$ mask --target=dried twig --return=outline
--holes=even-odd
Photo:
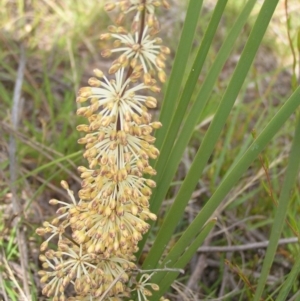
[[[103,301],[104,299],[104,297],[105,299],[107,295],[115,284],[120,280],[122,276],[125,272],[120,273],[116,278],[115,278],[113,282],[111,282],[109,286],[108,286],[106,290],[101,296],[99,299],[99,301]]]
[[[269,243],[268,239],[266,241],[251,243],[242,245],[230,246],[219,246],[221,247],[215,246],[205,246],[198,248],[198,252],[204,253],[213,252],[227,252],[244,251],[253,249],[264,248],[268,247]],[[299,241],[298,237],[293,237],[289,238],[280,239],[277,245],[280,245],[292,243],[298,243]]]
[[[3,253],[2,258],[2,260],[6,269],[10,277],[10,278],[16,287],[20,294],[21,300],[25,301],[29,301],[30,300],[25,294],[19,285],[19,284],[14,275]]]
[[[21,93],[23,81],[25,65],[25,53],[23,48],[21,46],[21,56],[14,90],[12,110],[12,125],[15,130],[18,126],[19,122],[19,114],[21,110],[22,104],[21,97]],[[10,170],[10,177],[12,184],[17,180],[17,176],[16,169],[17,169],[16,162],[16,141],[14,136],[10,134],[9,148]],[[15,196],[13,200],[13,207],[14,213],[18,214],[20,211],[20,206]],[[16,190],[13,184],[13,191],[14,196],[16,195]]]
[[[165,267],[165,268],[158,269],[154,269],[146,270],[137,269],[139,273],[146,273],[153,272],[151,273],[162,272],[174,272],[183,274],[186,272],[182,269],[170,268]]]
[[[204,271],[207,266],[207,254],[201,254],[198,258],[197,262],[196,262],[194,270],[192,274],[189,278],[185,292],[186,292],[186,294],[188,289],[192,290],[196,287],[198,282],[201,278]],[[206,239],[204,243],[204,245],[208,246],[212,239],[212,235],[209,235]]]
[[[22,110],[22,103],[21,94],[22,88],[25,69],[25,49],[21,44],[20,51],[20,61],[17,73],[16,81],[14,89],[12,109],[12,125],[14,129],[17,129],[19,122],[19,117]],[[10,173],[10,186],[13,196],[12,201],[13,211],[16,216],[19,216],[19,218],[15,220],[15,226],[20,219],[20,215],[22,210],[21,205],[18,199],[17,191],[15,183],[17,179],[17,171],[16,148],[16,141],[14,136],[10,135],[9,145]],[[23,288],[27,296],[26,300],[29,299],[30,293],[28,282],[27,272],[28,268],[27,247],[25,234],[23,230],[17,226],[17,238],[20,257],[20,262],[22,267],[23,273]]]

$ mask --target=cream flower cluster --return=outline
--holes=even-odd
[[[113,40],[112,49],[106,49],[101,53],[105,57],[118,55],[113,62],[106,77],[100,69],[94,69],[94,77],[90,78],[88,87],[81,88],[78,94],[77,103],[90,103],[78,109],[77,114],[87,118],[88,124],[79,125],[77,129],[86,135],[77,142],[85,145],[84,157],[88,162],[88,167],[81,166],[77,169],[81,172],[82,183],[78,202],[66,182],[62,180],[62,186],[67,192],[71,202],[63,202],[55,199],[49,200],[52,205],[61,205],[57,212],[57,217],[51,222],[45,222],[41,228],[37,229],[37,233],[48,238],[42,243],[40,259],[43,267],[39,274],[44,285],[42,293],[54,301],[73,300],[123,300],[130,297],[135,290],[139,301],[146,301],[152,290],[160,289],[156,284],[150,283],[151,275],[143,274],[139,277],[134,254],[138,249],[137,245],[149,228],[148,220],[155,220],[157,216],[149,211],[149,200],[152,188],[157,184],[144,176],[157,173],[149,164],[149,159],[155,159],[160,154],[153,144],[156,140],[152,135],[152,131],[161,127],[160,122],[153,121],[148,110],[156,107],[157,101],[152,94],[160,91],[156,78],[164,83],[166,76],[164,71],[166,56],[170,51],[167,47],[161,45],[161,39],[156,37],[159,28],[159,24],[155,15],[155,9],[160,6],[169,7],[165,0],[127,0],[121,1],[109,2],[104,6],[108,12],[118,8],[117,26],[109,26],[109,32],[100,36],[104,40]],[[130,32],[120,25],[126,15],[133,20]],[[49,246],[50,239],[58,245],[54,251]]]

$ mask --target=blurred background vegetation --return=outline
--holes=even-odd
[[[81,86],[85,86],[95,67],[106,70],[110,63],[99,55],[104,44],[99,38],[111,21],[103,9],[103,1],[47,0],[0,0],[0,207],[0,299],[21,300],[24,271],[20,264],[20,254],[16,241],[15,215],[12,207],[13,189],[16,189],[18,200],[22,206],[20,223],[24,226],[25,235],[28,246],[28,286],[33,300],[41,300],[40,287],[36,273],[40,269],[38,261],[40,238],[36,236],[35,229],[46,219],[50,219],[56,210],[48,205],[49,198],[65,198],[59,184],[62,179],[66,179],[76,192],[81,183],[75,166],[87,164],[81,156],[83,148],[76,142],[80,136],[75,127],[82,122],[76,115],[76,92]],[[286,19],[285,1],[280,1],[272,21],[226,127],[186,210],[185,217],[178,226],[174,240],[194,217],[215,189],[234,160],[253,140],[254,130],[259,132],[291,93],[296,84],[293,63],[299,56],[296,43],[300,25],[300,3],[296,0],[290,0],[288,8],[289,23]],[[267,240],[275,206],[270,193],[278,194],[291,142],[294,120],[290,119],[280,131],[259,159],[254,163],[237,186],[232,190],[219,210],[217,226],[205,242],[206,246],[243,245]],[[207,298],[225,300],[235,300],[232,295],[226,299],[226,295],[237,287],[242,300],[250,300],[251,284],[259,277],[258,268],[261,264],[265,248],[233,252],[199,253],[195,255],[183,278],[178,279],[173,288],[175,293],[169,298],[181,300],[202,300]],[[192,161],[196,151],[218,105],[221,91],[225,89],[245,43],[262,2],[258,0],[255,8],[219,78],[209,101],[199,121],[162,209],[162,218],[177,191]],[[161,34],[165,44],[173,50],[168,62],[170,71],[185,15],[186,1],[170,0],[171,10],[160,12]],[[204,67],[204,72],[209,69],[223,41],[245,1],[229,1]],[[299,245],[289,244],[279,247],[274,268],[268,279],[269,291],[273,290],[292,267],[294,257],[299,251]],[[18,127],[12,126],[12,116],[14,89],[18,77],[17,72],[21,59],[25,61],[24,80],[19,104]],[[299,194],[292,201],[287,218],[292,227],[284,226],[284,237],[296,236],[299,230],[300,199]],[[199,22],[195,42],[195,50],[202,38],[216,1],[205,1]],[[16,144],[16,181],[12,181],[10,169],[10,137],[14,137]],[[300,282],[296,282],[291,294],[297,294]],[[196,51],[192,51],[188,64],[192,64]],[[296,54],[292,55],[290,41],[292,41]],[[200,77],[198,81],[198,89],[204,79]],[[163,92],[158,99],[163,101]],[[267,176],[263,166],[268,169]]]

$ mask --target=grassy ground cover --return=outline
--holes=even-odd
[[[0,0],[0,179],[0,300],[26,300],[26,295],[32,300],[43,300],[37,273],[40,264],[38,259],[40,240],[34,231],[45,220],[51,220],[56,210],[47,203],[50,198],[63,198],[65,194],[59,184],[62,179],[66,180],[76,192],[80,186],[80,180],[75,167],[84,164],[82,147],[76,142],[81,135],[74,129],[82,121],[75,114],[77,107],[75,100],[78,88],[85,85],[94,68],[105,68],[110,64],[99,55],[104,43],[99,38],[110,22],[101,1],[29,1]],[[181,276],[175,281],[169,294],[171,300],[252,300],[257,281],[261,275],[261,269],[283,183],[294,131],[296,116],[292,116],[277,133],[268,145],[225,198],[214,214],[217,219],[216,224]],[[300,23],[298,15],[300,5],[297,0],[289,0],[288,5],[288,23],[286,19],[286,6],[284,1],[280,1],[254,62],[210,158],[187,206],[167,249],[171,248],[232,169],[234,165],[295,89],[299,75],[299,51],[296,44]],[[149,236],[149,245],[153,241],[185,178],[215,114],[222,95],[227,87],[260,8],[261,4],[258,0],[218,78],[208,102],[200,116],[165,199],[160,209],[158,221]],[[265,300],[273,300],[295,264],[299,251],[298,239],[299,232],[300,195],[298,176],[297,189],[292,195],[279,245],[271,271],[268,275]],[[189,107],[192,105],[219,50],[246,1],[228,1],[207,56]],[[170,11],[160,14],[164,44],[173,49],[168,64],[171,69],[185,15],[186,2],[173,0]],[[193,61],[217,1],[204,1],[191,51],[187,61],[188,71],[192,66]],[[295,300],[299,297],[299,277],[295,276],[286,300]],[[13,101],[18,92],[16,87],[22,76],[23,82],[18,102]],[[142,263],[149,247],[139,258]],[[154,111],[156,120],[160,112]]]

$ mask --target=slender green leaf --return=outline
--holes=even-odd
[[[150,203],[152,212],[157,213],[166,194],[181,158],[185,148],[189,141],[195,126],[212,90],[217,79],[224,65],[232,50],[234,44],[246,22],[251,11],[257,0],[249,0],[240,14],[225,40],[216,58],[214,63],[205,80],[194,104],[191,109],[188,118],[188,122],[183,127],[182,133],[178,138],[178,140],[174,148],[170,153],[167,147],[165,148],[164,153],[168,153],[169,157],[166,165],[160,160],[157,166],[157,172],[158,176],[156,180],[158,184],[156,189],[153,190],[153,192]],[[137,256],[140,255],[144,245],[148,236],[148,232],[143,238],[139,245],[140,250]],[[172,125],[178,128],[175,124],[176,120],[174,118]],[[170,142],[169,149],[171,149],[173,142]],[[164,171],[161,167],[166,166]],[[180,124],[181,120],[178,121]]]
[[[247,20],[248,17],[256,1],[250,0],[241,13],[232,29],[223,44],[212,67],[204,81],[200,91],[195,102],[192,106],[189,114],[186,119],[189,120],[183,126],[182,130],[174,147],[170,153],[166,150],[172,148],[172,143],[161,153],[168,153],[168,158],[158,163],[159,168],[163,162],[166,161],[164,170],[162,172],[158,167],[158,176],[156,180],[159,183],[157,187],[153,192],[153,196],[151,200],[151,209],[155,214],[158,211],[165,195],[166,195],[169,185],[177,169],[178,164],[179,164],[184,151],[192,135],[193,131],[213,89],[216,81],[224,65],[232,50],[234,44]],[[177,127],[175,126],[174,132],[176,132]]]
[[[172,119],[171,124],[168,128],[165,126],[165,122],[163,118],[160,119],[163,123],[164,132],[161,132],[163,136],[164,142],[161,147],[160,140],[156,143],[157,147],[161,150],[161,154],[156,163],[156,166],[160,166],[165,163],[168,157],[169,153],[168,151],[173,144],[175,140],[182,121],[193,93],[203,66],[217,29],[225,8],[228,0],[218,2],[215,8],[211,19],[208,25],[202,41],[191,69],[186,83],[180,98],[174,115]]]
[[[176,105],[181,86],[189,55],[194,39],[194,35],[198,22],[199,15],[202,7],[203,0],[190,0],[189,3],[183,28],[182,31],[181,36],[169,81],[164,101],[161,108],[160,120],[164,120],[164,127],[158,131],[157,136],[157,140],[156,142],[158,146],[161,145],[164,138],[167,130],[170,124],[173,113],[176,109]]]
[[[246,45],[227,89],[223,97],[212,122],[204,138],[191,167],[180,189],[172,207],[165,219],[164,223],[159,232],[153,246],[146,259],[144,265],[147,269],[156,265],[165,248],[164,245],[170,238],[178,222],[181,217],[185,207],[209,159],[216,144],[227,119],[249,70],[272,15],[275,9],[274,1],[267,0],[262,7]],[[182,132],[176,144],[181,147],[181,138],[190,134],[183,131]],[[165,186],[161,183],[160,188],[164,190]],[[191,115],[195,114],[195,110],[191,110]]]
[[[176,269],[183,269],[186,265],[196,253],[198,248],[202,245],[205,239],[215,225],[217,219],[213,219],[206,224],[203,229],[189,247],[187,249],[186,245],[182,245],[180,250],[175,254],[171,255],[178,258],[177,262],[173,265],[168,267]],[[160,283],[160,290],[154,293],[150,300],[156,300],[165,293],[179,274],[179,272],[165,272],[157,274],[162,281],[156,281],[155,276],[151,279],[155,283]],[[162,270],[165,266],[161,266]]]
[[[270,240],[266,253],[264,260],[262,269],[261,274],[259,278],[257,287],[253,301],[259,301],[263,292],[275,255],[280,237],[282,231],[286,216],[287,212],[292,189],[294,185],[299,172],[300,164],[300,117],[298,117],[295,133],[287,168],[282,188],[279,199],[279,201],[271,231]],[[296,91],[299,99],[299,87]]]
[[[24,176],[19,178],[16,182],[17,183],[39,172],[52,166],[57,163],[68,160],[69,159],[79,157],[82,153],[82,151],[78,151],[78,152],[73,153],[69,155],[58,158],[54,160],[35,169],[30,172],[26,173]]]
[[[172,249],[180,249],[182,244],[188,245],[198,232],[204,225],[224,199],[233,186],[237,183],[240,178],[259,154],[271,140],[286,121],[300,105],[300,86],[286,102],[261,133],[253,142],[242,157],[236,164],[229,174],[225,177],[211,197],[178,241],[173,247],[169,254],[177,251]],[[167,264],[167,263],[171,265],[177,259],[171,258],[168,254],[161,265]]]
[[[239,106],[238,109],[235,110],[231,119],[231,123],[226,134],[226,137],[223,145],[224,149],[230,149],[230,144],[232,136],[236,127],[236,123],[241,109],[241,106]],[[216,184],[217,182],[217,178],[219,177],[221,168],[224,163],[226,154],[228,153],[224,152],[221,152],[219,157],[218,158],[217,162],[216,160],[216,165],[214,174],[213,179],[213,183]]]
[[[276,301],[286,301],[288,297],[288,295],[298,276],[300,272],[300,254],[298,254],[298,257],[297,257],[292,269],[287,278],[283,284],[278,295],[276,299]]]

